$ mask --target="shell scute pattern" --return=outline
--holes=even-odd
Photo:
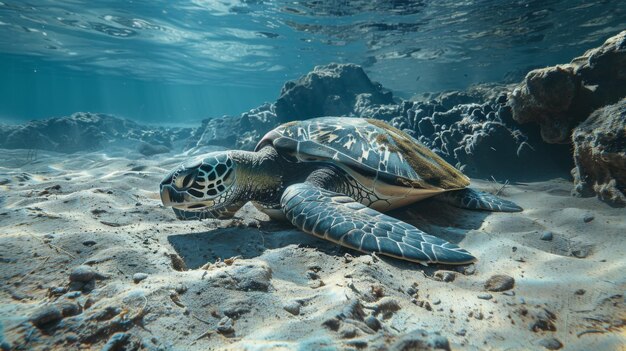
[[[282,125],[270,132],[258,145],[267,144],[267,139],[278,138],[288,138],[295,141],[296,148],[293,152],[298,161],[305,162],[320,159],[331,160],[338,164],[349,166],[357,171],[383,180],[396,185],[420,188],[441,188],[445,189],[462,188],[469,184],[467,178],[427,148],[405,133],[387,125],[381,121],[353,118],[324,117]],[[317,144],[314,148],[311,143]]]

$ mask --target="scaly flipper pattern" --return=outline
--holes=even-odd
[[[470,188],[466,188],[461,190],[450,191],[437,196],[437,199],[440,199],[454,206],[472,210],[481,210],[497,212],[519,212],[524,210],[520,206],[510,201],[502,199],[492,194],[480,191]]]
[[[311,183],[306,182],[292,185],[287,188],[281,199],[281,205],[288,220],[301,230],[319,237],[362,252],[377,253],[410,261],[424,263],[466,264],[476,260],[470,253],[454,244],[427,234],[408,224],[367,207],[347,196],[321,188]]]

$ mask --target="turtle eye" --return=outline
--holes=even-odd
[[[180,190],[182,190],[190,187],[193,183],[195,179],[196,173],[195,171],[188,171],[187,175],[183,173],[179,175],[176,179],[174,183],[174,186]]]

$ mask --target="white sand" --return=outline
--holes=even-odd
[[[26,350],[61,349],[100,349],[115,331],[127,333],[126,348],[193,350],[224,349],[270,350],[367,348],[380,350],[421,329],[447,336],[452,349],[485,350],[518,350],[541,349],[540,340],[555,336],[566,350],[624,350],[626,311],[624,293],[626,286],[626,210],[610,207],[594,198],[580,199],[569,196],[571,183],[563,179],[507,186],[502,195],[524,207],[524,213],[485,213],[457,209],[429,200],[393,214],[429,232],[460,244],[480,259],[470,267],[425,267],[396,260],[361,255],[294,230],[288,224],[271,222],[247,205],[239,214],[241,219],[222,221],[182,222],[160,204],[157,185],[166,171],[182,160],[170,154],[146,159],[135,152],[122,149],[111,152],[68,155],[39,152],[30,156],[27,150],[0,150],[0,192],[0,276],[3,282],[0,294],[0,320],[7,344]],[[95,289],[88,293],[49,296],[48,288],[68,286],[70,270],[85,263],[109,278],[96,281]],[[33,326],[28,318],[43,305],[87,304],[90,308],[40,329]],[[508,292],[490,292],[491,300],[480,299],[485,281],[494,274],[507,274],[515,279],[515,287]],[[364,324],[358,308],[345,310],[351,300],[361,303],[365,316],[376,314],[383,327],[376,332]],[[223,316],[230,316],[234,332],[225,336],[216,331]],[[556,331],[531,331],[531,325],[542,318],[554,325]],[[457,271],[453,282],[437,281],[435,271]],[[199,268],[209,262],[234,256],[243,256],[232,263]],[[181,256],[189,270],[176,271],[171,254]],[[327,324],[339,326],[337,331],[321,324],[344,311],[345,316]],[[475,181],[473,185],[484,190],[496,189],[492,183]],[[131,277],[140,271],[149,277],[136,284]],[[283,305],[300,306],[299,315],[290,314]],[[545,230],[554,233],[551,242],[539,239]],[[343,258],[347,252],[356,257],[351,260]],[[584,216],[595,217],[586,224]]]

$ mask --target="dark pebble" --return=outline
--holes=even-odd
[[[577,289],[575,292],[576,295],[584,295],[586,292],[586,290],[582,289]]]
[[[87,240],[82,243],[85,247],[86,246],[90,247],[96,244],[96,242],[92,240]]]
[[[456,276],[457,275],[453,272],[445,271],[436,271],[434,275],[435,279],[445,282],[451,282],[455,280]]]
[[[40,328],[52,323],[56,322],[62,319],[63,315],[61,310],[58,306],[54,305],[50,305],[39,308],[31,315],[29,319],[32,324]]]
[[[371,316],[366,317],[364,321],[366,325],[370,328],[375,331],[377,331],[381,328],[381,324],[379,320],[374,316],[370,315]]]
[[[125,346],[128,342],[129,337],[130,339],[130,334],[121,332],[119,332],[112,335],[104,346],[102,347],[101,351],[110,351],[121,350],[125,349]]]
[[[539,345],[540,345],[549,350],[557,350],[562,348],[563,344],[557,339],[553,337],[547,337],[545,338],[544,338],[539,341]]]
[[[514,287],[515,279],[507,275],[494,275],[487,280],[484,286],[486,290],[490,291],[499,292],[509,290]]]
[[[73,269],[70,274],[69,278],[71,282],[82,282],[84,283],[89,282],[95,279],[106,279],[106,276],[95,271],[91,266],[82,265]]]
[[[587,223],[588,223],[594,220],[595,217],[592,215],[585,215],[583,219],[584,222]]]
[[[144,273],[135,273],[133,276],[133,281],[136,283],[138,283],[148,278],[148,274]]]
[[[217,331],[222,334],[230,334],[234,332],[233,323],[232,319],[229,317],[223,317],[219,322],[217,326]]]
[[[482,293],[484,294],[480,294],[477,296],[479,299],[488,300],[492,299],[493,296],[492,295],[487,293]]]
[[[541,235],[540,239],[545,241],[549,241],[553,240],[553,233],[549,231],[544,231]]]

